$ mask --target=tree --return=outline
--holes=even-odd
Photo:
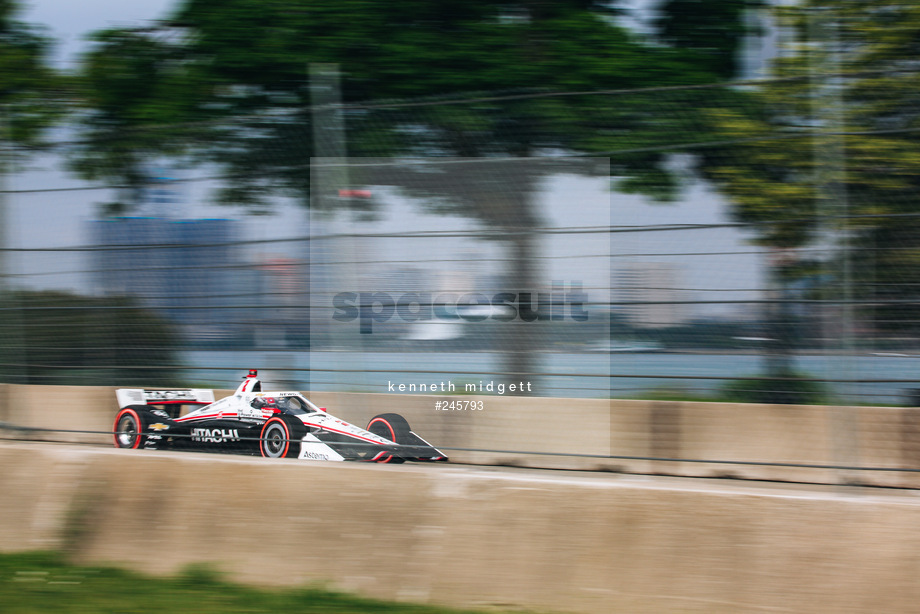
[[[228,180],[221,200],[259,211],[269,210],[273,196],[283,192],[309,205],[311,188],[307,168],[313,151],[308,66],[314,62],[340,65],[350,156],[525,157],[548,153],[599,154],[634,143],[636,153],[616,158],[613,170],[627,188],[665,198],[674,195],[678,181],[667,165],[671,155],[653,147],[673,135],[674,124],[662,126],[645,98],[610,101],[577,92],[705,83],[716,77],[692,62],[683,51],[649,43],[614,23],[609,2],[593,0],[411,0],[385,3],[368,0],[280,0],[267,4],[257,0],[187,0],[178,8],[171,25],[183,31],[181,63],[201,76],[197,108],[220,118],[237,118],[215,126],[203,151],[208,161],[224,167]],[[521,176],[516,197],[503,197],[480,190],[475,202],[462,196],[453,207],[487,224],[500,223],[513,247],[514,261],[510,277],[519,288],[535,288],[533,229],[538,222],[530,199],[534,179]],[[523,338],[509,350],[509,372],[532,372],[532,355]],[[460,104],[424,104],[413,107],[361,103],[421,97],[466,99]],[[496,94],[530,94],[542,91],[564,95],[538,98],[502,97]],[[157,92],[148,92],[145,105],[158,103]],[[693,123],[686,115],[675,123]]]
[[[63,112],[62,91],[65,83],[47,63],[51,42],[38,28],[16,20],[21,5],[15,0],[0,0],[0,140],[27,147],[38,147],[41,134]]]
[[[92,37],[94,45],[82,60],[79,82],[80,110],[77,125],[80,136],[70,154],[71,168],[83,179],[112,181],[121,188],[119,200],[104,204],[104,212],[111,214],[125,213],[142,203],[144,190],[151,181],[152,166],[164,158],[181,158],[195,138],[199,138],[203,128],[193,123],[206,117],[199,104],[207,93],[206,82],[196,67],[183,58],[184,48],[174,32],[154,30],[110,30],[95,33]]]
[[[12,291],[0,322],[0,367],[4,374],[3,381],[26,384],[55,384],[110,385],[115,382],[165,386],[178,384],[177,336],[169,325],[154,314],[137,306],[129,299],[122,297],[97,298],[56,291],[22,291]]]
[[[916,307],[920,296],[920,211],[917,204],[920,193],[920,140],[917,136],[920,125],[920,101],[917,94],[920,78],[916,62],[920,29],[920,7],[913,3],[882,4],[866,1],[812,0],[796,15],[800,29],[822,39],[841,71],[863,73],[840,82],[842,106],[840,131],[850,134],[840,139],[843,176],[835,179],[836,192],[846,199],[849,215],[846,226],[852,263],[849,274],[851,283],[860,289],[851,297],[869,304],[860,314],[886,335],[916,337],[920,332],[920,310]]]
[[[713,76],[687,62],[680,51],[650,45],[610,21],[608,3],[588,0],[522,1],[513,2],[444,0],[383,3],[366,1],[285,0],[268,5],[252,0],[213,3],[208,0],[189,0],[181,6],[173,22],[189,31],[186,57],[207,74],[208,106],[237,112],[237,123],[226,126],[212,159],[226,167],[232,180],[223,200],[262,208],[266,196],[280,188],[307,198],[310,190],[302,168],[312,154],[308,68],[311,63],[336,63],[342,73],[342,98],[346,105],[424,97],[476,97],[477,92],[522,94],[540,91],[571,92],[706,82]],[[452,106],[430,105],[406,110],[396,107],[357,108],[346,112],[350,156],[412,155],[473,157],[502,155],[525,156],[548,150],[605,151],[637,122],[633,117],[585,98],[495,101]],[[661,165],[666,155],[636,156],[625,165],[641,174]]]
[[[665,0],[657,8],[658,17],[654,21],[657,38],[668,45],[694,54],[697,63],[722,80],[729,80],[739,76],[741,55],[745,37],[754,33],[746,17],[746,12],[760,8],[766,3],[762,0]]]
[[[920,282],[916,264],[920,246],[920,220],[916,207],[920,177],[920,150],[916,136],[920,113],[915,92],[919,78],[914,59],[920,24],[920,10],[912,4],[880,5],[874,2],[839,0],[813,0],[779,10],[780,21],[797,40],[773,63],[774,79],[752,90],[750,106],[710,110],[711,131],[736,145],[700,153],[699,170],[732,201],[734,216],[749,225],[756,242],[773,250],[774,307],[772,313],[774,346],[767,371],[771,377],[788,377],[793,371],[787,348],[793,331],[784,325],[791,321],[787,303],[789,283],[806,276],[823,281],[809,296],[836,305],[835,329],[824,332],[846,345],[852,336],[853,302],[875,303],[872,316],[879,330],[919,331],[916,304]],[[795,255],[798,250],[821,242],[833,255],[824,258],[816,275],[814,262]]]

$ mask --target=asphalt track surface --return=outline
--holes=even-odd
[[[658,490],[691,491],[710,494],[725,493],[801,499],[859,499],[862,503],[874,498],[891,503],[920,505],[920,489],[878,487],[840,484],[836,485],[720,478],[630,474],[608,472],[474,465],[450,462],[434,464],[422,463],[408,463],[400,465],[382,465],[375,463],[361,463],[345,462],[345,465],[375,467],[392,471],[401,471],[460,474],[469,479],[495,479],[549,486],[553,484],[605,488],[625,487]],[[306,461],[291,459],[276,460],[240,455],[199,452],[122,450],[100,444],[81,444],[39,441],[6,440],[0,439],[0,446],[5,441],[15,445],[51,447],[63,452],[69,449],[76,451],[89,449],[117,454],[164,455],[179,455],[204,462],[259,463],[321,463],[338,464],[330,461]]]

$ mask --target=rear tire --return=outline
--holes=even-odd
[[[136,449],[142,447],[146,441],[145,434],[151,418],[149,411],[141,407],[129,406],[120,410],[116,416],[113,427],[114,443],[117,448]]]
[[[410,436],[411,430],[406,419],[399,414],[391,413],[377,415],[371,419],[367,426],[366,430],[374,434],[391,440],[398,444],[411,444],[412,440]],[[390,453],[384,453],[373,459],[377,462],[395,464],[404,463],[406,459],[394,456]]]
[[[263,426],[260,436],[260,455],[269,458],[297,458],[301,450],[301,439],[306,433],[306,428],[301,421],[285,416],[276,416],[269,419]]]

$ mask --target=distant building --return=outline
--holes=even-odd
[[[410,292],[423,293],[432,291],[432,273],[429,269],[418,267],[404,266],[397,268],[387,269],[376,275],[374,291],[384,291],[396,294],[400,294]]]
[[[242,316],[237,309],[228,309],[240,305],[247,275],[241,275],[242,265],[238,249],[233,243],[236,238],[237,222],[224,219],[179,219],[152,217],[123,217],[91,221],[91,241],[95,248],[91,285],[95,293],[101,295],[127,295],[135,297],[140,304],[154,310],[181,327],[189,339],[219,338],[230,334],[234,322]]]
[[[686,293],[679,290],[677,283],[679,272],[678,266],[671,263],[633,262],[616,271],[614,291],[616,305],[627,323],[640,328],[664,328],[682,325],[691,319],[689,306],[681,301],[686,299]]]
[[[256,273],[255,281],[249,291],[253,293],[247,304],[254,306],[247,321],[255,333],[255,345],[278,347],[303,346],[308,345],[309,331],[309,281],[306,258],[275,255],[261,257],[251,268]]]

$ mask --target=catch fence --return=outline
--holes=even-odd
[[[82,181],[64,170],[64,161],[110,145],[64,135],[45,153],[6,150],[3,195],[0,383],[234,387],[248,368],[259,368],[269,386],[314,391],[512,395],[812,404],[917,406],[920,396],[916,184],[912,129],[885,126],[867,113],[845,118],[815,110],[814,75],[795,79],[625,91],[479,95],[467,98],[321,106],[194,127],[198,137],[176,127],[176,138],[199,139],[181,161],[150,154],[139,185]],[[856,92],[867,76],[828,75],[818,92],[833,110],[842,88]],[[791,122],[795,109],[818,113],[809,121]],[[569,135],[580,153],[555,147]]]

